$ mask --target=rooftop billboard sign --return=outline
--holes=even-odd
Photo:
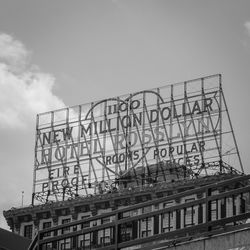
[[[221,75],[212,76],[135,93],[44,113],[37,115],[33,197],[43,202],[50,200],[60,200],[65,198],[96,193],[101,186],[101,191],[110,189],[119,179],[132,171],[136,177],[138,185],[146,185],[152,182],[157,183],[157,176],[164,174],[164,170],[160,169],[160,163],[183,165],[193,172],[193,177],[206,174],[214,174],[223,161],[228,166],[226,159],[231,155],[238,155],[238,170],[243,171],[238,153],[238,151],[227,110],[221,86]],[[222,136],[229,134],[230,146],[234,148],[223,148]],[[149,178],[150,174],[150,167],[156,165],[158,173],[153,180]],[[137,167],[143,168],[143,175],[136,176]]]

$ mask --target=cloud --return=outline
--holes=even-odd
[[[0,58],[1,62],[5,63],[9,66],[11,70],[24,70],[25,67],[31,55],[31,52],[27,51],[25,47],[20,41],[16,40],[12,37],[10,35],[4,34],[0,34]]]
[[[50,74],[41,72],[37,66],[29,63],[31,56],[31,52],[27,50],[22,42],[18,41],[8,34],[0,34],[0,128],[7,128],[11,129],[22,128],[26,128],[30,122],[35,122],[35,114],[59,108],[65,107],[65,105],[61,99],[54,95],[52,91],[55,84],[55,78]]]
[[[246,22],[245,22],[244,26],[245,26],[247,34],[250,36],[250,21]]]

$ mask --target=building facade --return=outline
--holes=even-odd
[[[173,180],[155,185],[146,186],[139,188],[128,188],[109,193],[59,202],[8,210],[3,213],[11,229],[18,234],[31,239],[40,231],[61,227],[55,235],[65,235],[86,229],[102,227],[116,221],[121,220],[140,217],[144,215],[148,215],[147,217],[120,225],[118,236],[116,236],[120,242],[128,242],[136,238],[141,239],[153,237],[157,235],[163,234],[193,227],[215,221],[219,221],[225,218],[230,218],[244,214],[248,212],[249,198],[248,192],[240,192],[236,189],[243,188],[248,185],[247,177],[232,173],[225,174],[194,179]],[[76,244],[79,248],[74,249],[97,249],[102,247],[111,245],[114,240],[114,234],[113,229],[109,227],[79,236]],[[72,240],[69,239],[58,242],[55,249],[72,249]],[[214,197],[224,195],[223,198],[213,200],[208,203],[204,201],[208,196]],[[231,223],[227,223],[234,225],[244,223],[244,219]],[[43,238],[51,237],[53,232],[48,232],[44,234]],[[43,248],[44,249],[52,249],[52,243]],[[229,196],[225,193],[235,191],[235,194]],[[164,211],[156,216],[153,214],[160,211]],[[217,187],[217,183],[225,183]],[[220,228],[219,224],[213,229]],[[209,195],[206,187],[209,186]],[[234,180],[238,178],[240,181]]]

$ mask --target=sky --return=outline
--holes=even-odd
[[[0,227],[8,229],[1,211],[22,206],[22,192],[24,192],[23,205],[31,204],[33,176],[36,114],[56,109],[103,99],[192,79],[220,73],[222,77],[223,90],[225,95],[245,172],[250,173],[249,134],[250,119],[250,0],[244,0],[133,0],[75,0],[71,1],[61,0],[0,0],[0,166]]]

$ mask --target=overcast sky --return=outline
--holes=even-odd
[[[29,205],[31,200],[34,154],[35,117],[37,113],[120,95],[219,73],[223,75],[223,87],[246,174],[250,172],[249,161],[250,117],[250,0],[187,0],[183,1],[173,0],[75,0],[71,1],[61,0],[0,0],[0,160],[0,189],[1,193],[0,206],[0,227],[8,228],[1,212],[21,204],[22,191],[24,191],[24,204]]]

